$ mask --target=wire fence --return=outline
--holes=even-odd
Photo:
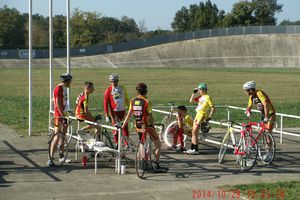
[[[126,51],[148,47],[167,43],[188,40],[205,38],[226,36],[243,35],[266,34],[300,34],[300,25],[286,25],[284,26],[251,26],[241,27],[219,28],[202,30],[190,32],[170,34],[170,35],[157,36],[152,38],[142,39],[126,42],[114,44],[100,45],[91,46],[87,47],[78,47],[70,49],[70,56],[88,56],[108,53],[112,53]],[[28,49],[0,49],[0,59],[28,59]],[[49,58],[49,53],[48,49],[33,49],[33,58]],[[60,57],[66,57],[66,48],[55,48],[53,52],[53,56],[57,58]]]

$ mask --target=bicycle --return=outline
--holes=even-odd
[[[269,165],[274,159],[276,151],[276,146],[274,138],[270,132],[268,131],[264,122],[248,122],[247,127],[246,125],[246,130],[250,136],[254,137],[256,139],[255,140],[258,145],[258,155],[260,159],[265,165]],[[252,126],[257,126],[260,130],[256,138],[254,136]]]
[[[161,124],[163,124],[164,127],[167,127],[175,118],[176,120],[176,116],[173,114],[175,113],[174,110],[175,112],[174,106],[175,108],[175,103],[171,102],[169,102],[168,105],[170,106],[170,110],[169,114],[168,114],[162,119]]]
[[[164,133],[163,134],[163,140],[166,145],[170,147],[172,146],[173,142],[174,134],[176,134],[177,133],[179,128],[177,124],[178,123],[176,119],[175,121],[171,122],[167,127]],[[209,122],[207,121],[203,121],[200,126],[199,132],[199,139],[206,138],[208,133],[209,133],[210,127]],[[187,136],[185,133],[184,136],[183,141],[185,142],[187,138]]]
[[[240,124],[233,121],[221,121],[220,125],[225,122],[228,123],[228,127],[225,135],[223,139],[220,147],[219,156],[219,163],[222,163],[224,159],[227,148],[230,147],[234,149],[234,153],[237,157],[236,161],[239,165],[242,171],[248,171],[253,168],[255,164],[257,159],[258,149],[256,141],[253,136],[249,135],[247,130],[248,126],[247,124]],[[238,143],[236,143],[236,140],[233,134],[234,134],[233,129],[233,125],[237,125],[242,127],[243,128],[239,131],[240,135],[240,138]],[[230,145],[229,146],[229,141],[230,137],[232,141]]]
[[[91,138],[92,136],[88,133],[90,132],[83,132],[87,129],[79,129],[76,131],[74,131],[72,121],[74,120],[69,120],[68,124],[69,128],[69,132],[65,134],[59,133],[52,135],[50,141],[49,139],[48,155],[54,166],[59,166],[63,165],[68,158],[69,145],[70,145],[72,139],[76,140],[75,149],[76,155],[75,153],[75,158],[77,161],[77,153],[78,151],[85,152],[86,150],[90,150],[91,146],[96,143],[97,138]],[[113,148],[113,143],[106,129],[101,127],[101,124],[98,124],[101,129],[101,134],[102,141],[104,141],[105,146],[109,146],[109,147]],[[56,140],[56,137],[60,137],[58,139],[60,142],[55,146],[54,147],[53,154],[52,156],[50,152],[52,144],[53,141]]]
[[[137,145],[137,148],[135,156],[135,167],[136,173],[139,178],[144,179],[144,176],[145,172],[149,166],[153,171],[154,167],[154,162],[153,158],[155,158],[155,148],[153,143],[152,140],[149,135],[144,132],[138,132],[139,137],[139,141]]]

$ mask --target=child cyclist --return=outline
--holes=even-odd
[[[211,98],[207,93],[208,88],[206,83],[200,83],[198,87],[199,88],[195,88],[190,98],[190,103],[196,102],[198,105],[196,109],[197,114],[194,120],[192,131],[192,136],[191,149],[190,149],[184,152],[192,155],[199,154],[198,143],[199,143],[198,138],[198,134],[200,126],[202,122],[210,120],[215,111],[215,106],[214,108],[213,102]],[[208,115],[208,113],[209,109],[210,111]],[[196,94],[198,93],[199,95]]]
[[[174,150],[183,152],[185,151],[184,142],[184,138],[183,134],[190,136],[192,136],[192,134],[193,118],[189,115],[187,113],[187,108],[183,105],[181,105],[177,107],[178,111],[177,118],[177,124],[175,124],[171,131],[174,131],[173,145],[167,149],[172,150]],[[179,139],[180,147],[177,147],[177,142]]]

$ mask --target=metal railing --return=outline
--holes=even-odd
[[[108,129],[117,131],[118,137],[118,142],[117,157],[115,163],[115,172],[119,174],[121,174],[121,150],[122,146],[121,141],[122,141],[121,136],[122,138],[121,129],[122,128],[118,128],[114,126],[111,126],[99,123],[86,120],[82,121],[79,121],[73,116],[69,116],[69,119],[74,120],[76,120],[77,122],[78,130],[81,122],[85,122],[85,123],[101,127],[106,128]],[[51,115],[55,114],[53,113],[55,112],[51,111],[49,113],[49,125],[48,129],[54,131],[54,129],[51,125],[51,119],[52,119]],[[69,127],[67,135],[70,131],[70,127]],[[96,162],[95,164],[95,174],[96,172]]]
[[[280,144],[284,143],[283,142],[283,135],[287,135],[296,137],[300,137],[300,134],[298,134],[286,131],[283,131],[283,127],[284,127],[283,121],[284,117],[289,118],[296,119],[300,119],[300,116],[294,115],[285,114],[281,113],[275,113],[277,114],[275,115],[280,117],[280,123],[279,130],[276,129],[278,128],[274,128],[273,132],[281,134],[280,135]],[[246,111],[246,108],[239,107],[233,106],[227,106],[227,119],[230,120],[230,109],[232,109]],[[253,112],[260,113],[260,111],[258,110],[250,110]]]
[[[276,133],[280,134],[280,144],[283,144],[283,135],[286,135],[296,137],[300,137],[300,132],[299,134],[283,130],[284,126],[284,118],[300,119],[300,116],[287,114],[281,113],[276,113],[276,116],[278,116],[280,120],[279,123],[280,124],[279,129],[276,126],[273,130],[274,133]],[[227,120],[230,120],[231,118],[231,110],[237,110],[246,111],[246,108],[239,107],[233,106],[227,105],[229,106],[215,106],[218,108],[223,108],[227,110]],[[171,113],[172,112],[156,109],[151,109],[155,112],[158,112],[164,114],[170,115]],[[220,122],[212,120],[211,119],[210,123],[218,125],[220,125]],[[155,106],[155,108],[170,108],[170,106]],[[258,110],[253,109],[252,112],[259,113],[261,112]],[[185,106],[188,108],[195,108],[195,106]],[[219,143],[215,141],[214,141],[213,143]],[[176,115],[174,112],[173,115]],[[238,128],[242,128],[240,127],[235,127]],[[299,129],[300,131],[300,126]]]

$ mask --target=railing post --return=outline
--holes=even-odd
[[[280,118],[280,144],[284,143],[283,142],[283,115],[281,115]]]
[[[121,147],[122,143],[121,140],[122,142],[121,137],[121,133],[122,129],[120,128],[118,128],[117,130],[118,134],[117,132],[118,136],[118,151],[117,166],[117,173],[120,174],[121,174]]]
[[[228,107],[227,108],[227,119],[229,122],[230,118],[230,111]]]

